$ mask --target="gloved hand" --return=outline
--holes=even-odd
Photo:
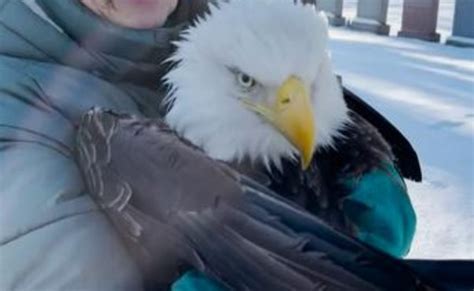
[[[416,221],[415,213],[407,193],[407,189],[402,177],[392,164],[385,163],[382,167],[365,174],[361,177],[353,178],[344,183],[352,190],[350,195],[345,200],[343,204],[343,209],[345,213],[354,226],[357,238],[378,249],[395,257],[401,257],[407,254],[414,236]]]
[[[226,289],[217,282],[196,271],[189,271],[182,276],[172,285],[171,290],[174,291],[198,291],[202,290],[209,291],[222,291]]]

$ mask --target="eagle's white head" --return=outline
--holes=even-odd
[[[166,117],[167,123],[180,134],[204,150],[209,156],[226,161],[239,161],[244,159],[280,167],[282,158],[301,157],[303,169],[308,166],[317,147],[330,146],[335,136],[348,119],[347,110],[339,84],[333,72],[327,50],[328,30],[326,18],[309,5],[295,4],[290,0],[230,0],[211,7],[209,13],[184,32],[182,40],[176,43],[177,50],[170,60],[178,64],[166,77],[166,82],[172,87],[168,99],[171,108]]]

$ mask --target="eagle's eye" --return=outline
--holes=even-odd
[[[237,78],[239,85],[248,90],[249,89],[253,88],[256,84],[256,83],[255,79],[244,73],[238,73],[237,76]]]

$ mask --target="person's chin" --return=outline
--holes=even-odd
[[[149,29],[161,26],[165,21],[166,19],[161,20],[156,17],[144,17],[139,19],[135,19],[132,21],[130,21],[128,26],[131,28],[138,29]]]
[[[136,29],[148,29],[160,26],[165,22],[168,15],[175,7],[171,7],[158,0],[116,0],[115,18],[116,22],[128,27]]]
[[[160,1],[161,0],[115,0],[123,3],[127,3],[129,7],[137,7],[141,6],[148,7],[148,8],[156,6]]]

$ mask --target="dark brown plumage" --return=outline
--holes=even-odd
[[[345,217],[341,209],[342,203],[352,189],[347,189],[344,182],[350,179],[356,179],[379,167],[384,163],[393,163],[395,159],[391,151],[390,147],[376,129],[355,112],[350,112],[350,122],[340,133],[340,137],[336,138],[333,147],[322,148],[318,150],[310,166],[306,171],[302,171],[298,162],[284,161],[283,172],[274,169],[268,174],[270,182],[269,187],[276,192],[280,193],[322,219],[337,229],[353,236],[353,228]]]
[[[107,111],[93,110],[84,117],[78,135],[79,163],[90,191],[128,243],[142,266],[146,278],[154,286],[167,286],[185,269],[194,268],[219,281],[229,288],[239,290],[416,290],[422,285],[407,267],[397,261],[339,233],[295,204],[278,196],[265,187],[230,168],[205,156],[201,151],[177,136],[158,120],[139,119],[125,115],[118,115]],[[397,282],[396,287],[390,282]]]

